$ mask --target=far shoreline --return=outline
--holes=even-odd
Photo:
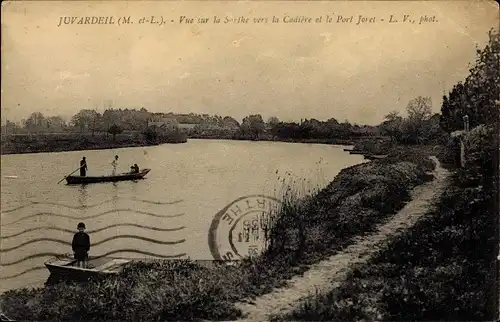
[[[75,142],[72,146],[56,145],[49,145],[45,142],[32,144],[28,146],[18,147],[2,147],[0,155],[11,155],[28,154],[45,153],[72,152],[92,150],[102,150],[123,148],[144,147],[155,146],[165,144],[178,144],[187,143],[188,140],[213,140],[236,141],[261,142],[275,142],[307,144],[317,144],[343,146],[353,146],[357,142],[368,139],[377,139],[365,137],[361,138],[337,139],[287,139],[263,137],[258,139],[215,137],[190,136],[183,140],[166,140],[163,142],[154,143],[140,142],[120,142],[100,141],[89,143],[83,141]]]
[[[62,152],[70,152],[94,150],[116,149],[121,148],[154,146],[162,144],[179,144],[188,142],[185,134],[179,133],[152,141],[148,141],[144,139],[130,135],[125,135],[120,139],[114,140],[100,134],[95,136],[74,134],[54,135],[44,135],[18,136],[2,138],[0,155],[27,154]]]

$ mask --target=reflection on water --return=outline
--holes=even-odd
[[[84,207],[87,206],[88,194],[87,185],[80,185],[78,188],[79,192],[78,199],[79,205],[80,207]]]
[[[91,238],[91,255],[105,255],[129,258],[167,258],[188,256],[194,259],[213,260],[207,240],[209,227],[216,214],[233,201],[244,196],[259,194],[274,196],[282,190],[283,183],[279,175],[286,173],[289,178],[303,186],[323,187],[343,168],[362,162],[362,157],[348,154],[339,147],[325,145],[205,140],[191,140],[186,144],[154,146],[150,147],[1,156],[1,173],[17,174],[17,179],[2,179],[1,200],[1,248],[2,268],[0,272],[2,290],[43,282],[49,277],[44,262],[52,256],[71,252],[71,241],[78,222],[84,221]],[[136,163],[151,170],[144,180],[70,186],[57,183],[66,173],[70,173],[79,162],[84,153],[92,170],[88,175],[101,175],[109,172],[109,160],[118,154],[124,165]],[[42,164],[44,171],[37,171]],[[129,169],[117,169],[124,172]]]

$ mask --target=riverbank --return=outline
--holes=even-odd
[[[490,212],[493,199],[490,192],[477,187],[463,188],[465,182],[455,175],[451,186],[446,190],[433,211],[404,234],[388,243],[378,254],[365,264],[353,268],[344,282],[330,293],[309,297],[303,305],[291,313],[275,320],[299,320],[303,321],[322,320],[389,320],[393,321],[428,320],[449,320],[492,321],[497,317],[496,307],[495,266],[496,253],[495,218]]]
[[[410,198],[409,190],[433,178],[427,173],[434,169],[434,163],[428,159],[426,154],[412,149],[399,148],[393,151],[387,159],[374,161],[346,168],[324,189],[307,198],[299,200],[292,191],[284,196],[284,207],[276,219],[276,224],[271,234],[271,247],[262,255],[252,260],[245,260],[233,266],[218,265],[206,267],[190,261],[173,261],[133,264],[120,276],[106,280],[96,280],[83,284],[59,284],[33,290],[26,289],[9,291],[2,296],[2,311],[9,317],[21,320],[67,319],[76,318],[90,320],[142,320],[165,319],[186,320],[197,319],[235,319],[242,313],[233,305],[239,301],[268,293],[294,276],[300,275],[312,265],[344,249],[353,242],[354,238],[367,233],[399,211]]]
[[[142,135],[137,133],[123,134],[118,135],[113,139],[111,135],[100,134],[92,135],[83,135],[76,133],[62,134],[20,135],[10,136],[2,138],[1,147],[1,155],[33,153],[74,151],[87,150],[108,149],[149,146],[168,143],[174,144],[187,142],[187,135],[180,133],[176,133],[150,141],[146,140]]]
[[[390,240],[366,263],[352,267],[347,278],[337,284],[330,283],[330,292],[309,297],[302,305],[289,314],[278,316],[275,320],[385,320],[389,321],[436,320],[494,321],[498,318],[498,193],[498,132],[492,127],[479,126],[464,135],[463,141],[464,147],[462,166],[449,169],[453,174],[441,196],[423,218],[397,238]],[[453,146],[456,142],[450,145],[447,153],[442,153],[442,160],[457,160],[453,155],[457,151]]]
[[[238,304],[245,316],[244,321],[270,321],[276,315],[281,316],[291,312],[302,304],[312,294],[324,294],[345,279],[352,265],[366,263],[380,248],[386,241],[403,232],[418,221],[432,205],[432,201],[439,197],[446,188],[448,182],[449,172],[441,166],[439,161],[434,157],[430,157],[437,166],[433,173],[435,179],[418,186],[411,191],[412,200],[393,216],[385,222],[377,226],[374,232],[356,238],[354,243],[338,253],[314,265],[302,276],[295,276],[286,287],[277,289],[271,293],[261,296],[250,303]],[[315,320],[324,320],[320,315]],[[335,320],[346,320],[340,318]]]
[[[315,144],[342,145],[354,145],[362,141],[371,140],[382,140],[386,141],[390,138],[383,136],[363,136],[347,138],[307,138],[309,139],[287,138],[288,139],[282,138],[269,136],[261,136],[257,139],[250,138],[236,135],[204,135],[190,134],[187,138],[194,139],[219,140],[255,141],[274,142],[296,143]]]

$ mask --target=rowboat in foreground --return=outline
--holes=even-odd
[[[150,171],[152,169],[142,169],[139,173],[124,173],[115,175],[105,176],[68,176],[65,178],[68,184],[84,184],[89,183],[112,182],[143,179]]]
[[[51,259],[44,263],[51,274],[60,276],[75,277],[82,277],[101,276],[116,275],[120,273],[124,266],[132,261],[132,259],[125,259],[106,257],[89,257],[87,264],[87,268],[81,268],[76,266],[76,260],[69,256],[59,256]]]

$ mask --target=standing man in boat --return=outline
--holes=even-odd
[[[78,232],[74,235],[72,243],[72,249],[74,253],[74,257],[77,262],[77,267],[86,268],[87,266],[88,252],[90,248],[90,239],[89,235],[85,231],[85,224],[81,221],[77,226]]]
[[[118,163],[118,157],[119,156],[115,155],[115,158],[111,164],[112,164],[113,168],[112,175],[115,175],[116,174],[116,170]]]
[[[80,162],[80,176],[86,176],[87,166],[86,162],[86,158],[84,156]]]

